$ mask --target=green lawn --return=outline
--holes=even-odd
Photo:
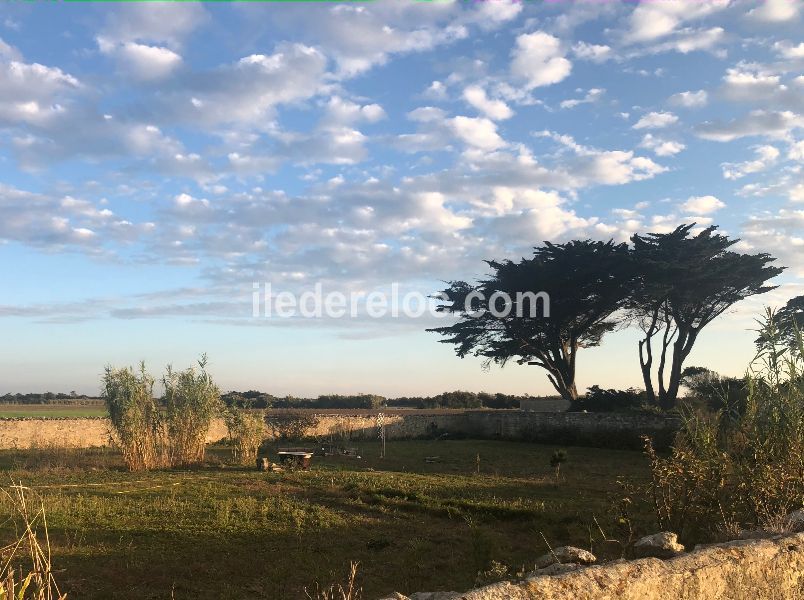
[[[594,517],[610,537],[624,534],[617,522],[618,477],[641,482],[648,473],[641,453],[570,447],[557,484],[548,460],[554,448],[524,443],[481,441],[409,441],[388,443],[386,459],[379,459],[377,443],[361,444],[363,459],[316,457],[310,472],[263,473],[227,465],[228,450],[211,449],[207,467],[194,471],[163,471],[144,474],[123,471],[119,456],[109,451],[1,451],[0,466],[8,479],[34,486],[44,498],[57,577],[72,599],[181,599],[304,598],[303,588],[343,579],[351,560],[360,561],[360,583],[368,600],[390,592],[469,588],[491,559],[515,565],[526,564],[547,551],[542,533],[553,546],[570,543],[589,548],[591,535],[594,552],[610,556],[614,550],[602,548]],[[648,514],[636,517],[638,531],[650,529]],[[3,545],[12,538],[8,522],[0,528]],[[440,456],[440,462],[425,463],[427,456]]]

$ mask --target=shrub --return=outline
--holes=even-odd
[[[144,363],[140,363],[140,370],[136,372],[131,368],[116,369],[107,365],[103,379],[103,395],[114,431],[126,465],[131,471],[146,470],[166,465],[166,443],[161,415],[156,401],[153,396],[154,379],[146,372]]]
[[[269,415],[265,420],[266,424],[271,430],[274,437],[283,440],[299,440],[307,437],[308,431],[315,428],[318,424],[319,420],[317,416],[303,413],[280,413]]]
[[[163,380],[165,391],[165,421],[169,445],[169,461],[172,466],[183,466],[200,463],[204,458],[206,443],[206,436],[213,418],[220,413],[222,407],[219,390],[205,369],[208,360],[205,355],[198,361],[200,371],[190,368],[176,373],[169,365]]]
[[[229,438],[235,460],[244,465],[253,464],[256,459],[259,448],[265,436],[265,425],[263,412],[257,413],[236,409],[228,409],[225,414],[225,419]]]
[[[583,397],[579,398],[569,409],[576,412],[585,410],[591,412],[618,412],[638,409],[645,402],[646,398],[644,391],[634,389],[630,388],[626,390],[604,389],[596,385],[588,389],[587,394]]]
[[[790,345],[776,330],[773,311],[769,310],[761,324],[760,338],[764,341],[746,376],[747,393],[744,410],[734,416],[722,409],[708,416],[684,410],[682,426],[676,437],[670,456],[661,458],[647,445],[653,475],[651,491],[657,518],[661,527],[678,533],[713,534],[717,528],[733,531],[742,526],[758,526],[768,529],[779,529],[789,511],[802,508],[804,501],[804,343],[800,332],[796,332],[796,344]]]

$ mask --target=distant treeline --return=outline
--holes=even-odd
[[[36,405],[59,404],[71,403],[72,404],[99,404],[103,402],[101,399],[73,392],[69,393],[60,393],[47,392],[43,393],[28,393],[24,394],[20,393],[10,393],[0,396],[0,404],[17,404]]]
[[[262,392],[252,390],[244,392],[228,392],[221,397],[228,406],[259,408],[346,409],[406,408],[419,409],[442,408],[473,408],[518,409],[521,401],[532,396],[522,396],[462,391],[447,392],[435,396],[423,397],[407,397],[387,398],[382,396],[369,394],[345,395],[321,395],[316,398],[278,397]]]

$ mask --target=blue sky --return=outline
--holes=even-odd
[[[484,372],[477,360],[460,360],[425,329],[429,319],[257,320],[251,316],[252,282],[271,282],[273,288],[300,293],[320,281],[326,290],[382,291],[395,281],[405,290],[435,291],[442,280],[484,275],[483,259],[525,257],[535,243],[583,238],[627,240],[634,232],[666,231],[683,222],[720,225],[747,252],[769,252],[788,268],[774,293],[744,303],[705,331],[689,361],[732,374],[742,373],[752,353],[751,321],[764,304],[779,305],[804,291],[804,9],[802,0],[668,0],[653,2],[421,2],[402,0],[355,3],[5,3],[0,9],[0,314],[5,341],[0,352],[0,392],[42,390],[96,392],[103,365],[147,361],[156,372],[169,362],[182,367],[205,351],[221,387],[300,395],[335,391],[425,395],[455,388],[522,393],[547,393],[551,387],[537,369],[513,366]],[[579,387],[639,385],[635,331],[617,332],[579,357]]]

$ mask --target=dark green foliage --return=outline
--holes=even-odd
[[[744,413],[748,395],[748,386],[745,378],[740,378],[723,376],[707,368],[691,366],[684,369],[682,373],[682,383],[690,392],[686,399],[713,412],[722,411],[728,419],[735,420]]]
[[[570,407],[569,411],[608,412],[621,412],[638,409],[645,404],[646,396],[644,391],[631,388],[626,390],[604,389],[596,385],[589,388],[585,396],[580,398]]]
[[[785,306],[774,313],[774,327],[778,331],[779,337],[792,347],[799,341],[798,333],[804,330],[804,295],[789,300]],[[757,345],[760,349],[771,341],[761,335],[756,341]]]
[[[782,268],[769,266],[775,259],[768,254],[744,255],[729,250],[738,241],[716,233],[716,226],[709,227],[694,235],[690,235],[695,224],[687,224],[665,234],[634,235],[632,256],[638,276],[629,303],[631,317],[641,326],[645,336],[639,342],[640,362],[648,400],[667,410],[675,408],[684,364],[702,329],[734,304],[747,297],[764,293],[775,288],[764,283],[782,272]],[[655,367],[658,388],[652,382]],[[659,348],[654,355],[654,342]]]
[[[312,409],[372,409],[385,407],[426,409],[447,408],[454,409],[477,408],[512,409],[520,408],[520,400],[533,397],[498,393],[459,391],[447,392],[433,396],[423,397],[408,397],[386,398],[382,396],[365,394],[359,395],[323,395],[316,398],[299,398],[289,397],[279,398],[269,394],[252,390],[247,392],[229,392],[223,395],[222,399],[226,406],[238,408],[248,408],[263,409],[267,408]]]
[[[487,365],[494,363],[503,366],[510,360],[516,360],[519,364],[530,363],[546,370],[551,384],[563,398],[573,402],[578,396],[575,381],[576,357],[579,348],[599,345],[603,335],[617,325],[612,316],[623,304],[630,291],[632,278],[627,245],[586,240],[555,245],[548,242],[535,249],[533,258],[518,261],[487,261],[492,270],[491,276],[474,285],[461,281],[454,281],[441,293],[444,300],[438,309],[460,318],[455,324],[430,330],[443,336],[442,343],[454,344],[456,354],[462,358],[470,355],[482,357]],[[495,294],[508,294],[510,311],[507,316],[500,316],[492,311]],[[544,293],[549,299],[549,312],[544,312]],[[542,294],[540,299],[524,294]]]

